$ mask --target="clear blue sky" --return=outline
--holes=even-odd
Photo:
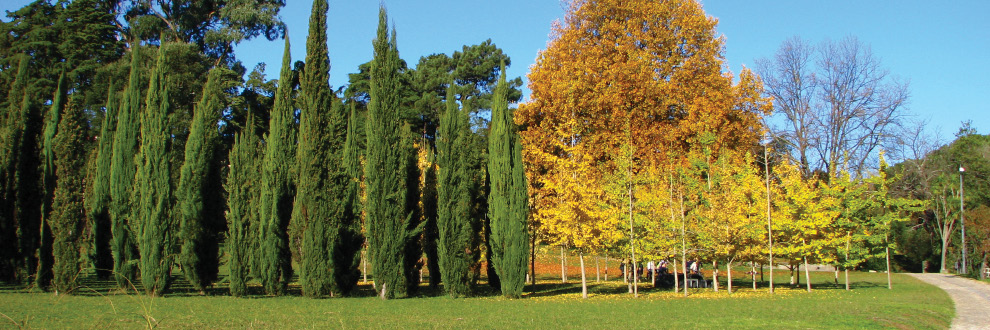
[[[931,120],[930,130],[939,132],[943,138],[951,139],[963,120],[971,120],[981,134],[990,133],[990,18],[990,1],[972,0],[941,3],[913,0],[902,1],[836,0],[825,1],[707,0],[702,2],[707,13],[719,19],[718,31],[725,36],[727,64],[737,74],[743,65],[752,67],[757,58],[771,56],[783,40],[796,35],[815,43],[827,38],[838,39],[851,35],[872,46],[874,54],[892,74],[910,83],[911,98],[907,108],[914,117]],[[557,0],[518,0],[484,1],[442,0],[398,1],[386,1],[391,23],[397,28],[400,56],[414,66],[420,56],[436,53],[451,53],[465,45],[476,44],[490,38],[512,58],[513,64],[508,71],[509,76],[524,76],[540,50],[546,47],[551,24],[563,16],[562,4]],[[358,65],[372,59],[371,41],[375,33],[379,0],[330,0],[328,44],[331,61],[331,85],[336,88],[347,83],[347,74],[356,71]],[[257,62],[267,62],[269,79],[277,77],[283,44],[262,39],[245,42],[236,48],[236,54],[250,70]],[[281,15],[288,25],[294,62],[303,58],[311,1],[290,0]],[[26,4],[28,0],[2,0],[0,10],[13,10]]]

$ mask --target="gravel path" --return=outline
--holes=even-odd
[[[947,292],[953,300],[955,305],[956,315],[951,324],[951,329],[990,329],[990,285],[973,280],[948,274],[929,273],[925,274],[909,274],[916,278],[941,288]]]

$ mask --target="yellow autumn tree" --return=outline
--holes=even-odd
[[[514,115],[523,144],[532,205],[537,212],[533,221],[544,240],[561,243],[573,238],[552,236],[584,234],[549,227],[561,226],[575,228],[569,223],[581,217],[564,218],[562,198],[588,198],[585,194],[561,191],[567,187],[564,180],[574,180],[573,172],[582,174],[581,189],[599,192],[606,175],[619,172],[619,159],[624,145],[629,145],[628,171],[629,182],[641,182],[637,178],[648,174],[647,166],[665,167],[672,163],[680,163],[700,132],[712,132],[714,139],[711,148],[713,154],[754,146],[760,135],[760,118],[771,110],[770,101],[762,97],[762,83],[748,70],[744,70],[734,84],[734,76],[725,70],[723,40],[716,32],[717,19],[705,14],[700,3],[693,0],[652,1],[644,0],[608,0],[600,1],[574,0],[569,3],[565,18],[554,25],[548,48],[541,52],[529,74],[530,101],[521,105]],[[573,161],[575,147],[581,147],[580,161]],[[602,222],[615,216],[596,218]],[[642,190],[632,186],[627,192]]]

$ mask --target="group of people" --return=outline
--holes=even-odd
[[[631,281],[635,275],[645,280],[651,280],[651,276],[655,286],[659,287],[670,288],[674,287],[674,275],[682,276],[676,272],[670,272],[671,263],[665,259],[658,261],[648,260],[644,268],[641,262],[635,268],[635,272],[632,268],[632,263],[627,259],[623,259],[621,264],[619,264],[619,269],[626,278],[627,281]],[[701,263],[693,259],[687,261],[686,265],[688,278],[697,279],[700,281],[705,281],[705,277],[701,273]],[[675,271],[677,266],[673,264]]]
[[[641,262],[635,268],[636,276],[648,278],[652,275],[656,277],[668,274],[668,270],[670,263],[665,259],[658,261],[651,260],[647,262],[644,268]],[[700,263],[695,260],[689,260],[686,265],[689,276],[701,276],[700,267]],[[620,271],[626,276],[627,280],[631,280],[633,275],[633,269],[627,269],[627,267],[631,267],[632,264],[629,259],[623,259],[620,265]]]

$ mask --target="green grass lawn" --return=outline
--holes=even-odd
[[[74,296],[22,292],[9,288],[0,291],[0,328],[131,328],[148,327],[190,329],[245,328],[391,329],[402,328],[482,329],[499,328],[657,328],[674,326],[680,328],[871,328],[936,329],[947,328],[954,314],[952,301],[943,291],[904,275],[894,274],[894,290],[886,289],[886,275],[881,273],[852,273],[853,291],[847,291],[833,284],[832,272],[812,273],[813,293],[779,283],[777,295],[769,295],[763,287],[754,292],[749,281],[735,281],[736,293],[713,292],[709,289],[692,289],[690,297],[671,291],[654,290],[643,284],[640,298],[632,298],[621,281],[590,283],[590,299],[580,298],[580,283],[561,284],[548,276],[522,299],[509,300],[494,296],[454,299],[427,293],[422,297],[385,301],[373,297],[370,287],[362,286],[359,297],[314,300],[297,296],[235,298],[226,296],[223,287],[215,291],[216,295],[198,296],[176,288],[177,293],[158,298],[132,294],[109,294],[110,288],[84,290]],[[777,279],[787,281],[787,272],[777,271]]]

